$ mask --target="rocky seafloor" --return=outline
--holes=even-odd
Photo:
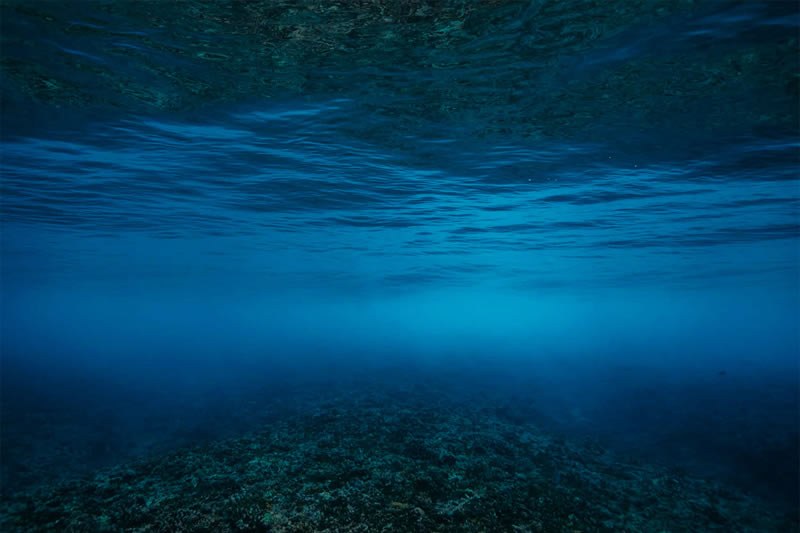
[[[543,431],[531,421],[476,402],[466,402],[425,387],[390,390],[368,387],[324,391],[311,388],[281,404],[276,416],[255,433],[192,446],[110,467],[81,480],[60,481],[7,495],[0,506],[0,531],[129,532],[244,532],[451,531],[566,532],[799,531],[796,518],[724,485],[615,455],[593,440],[571,441]]]

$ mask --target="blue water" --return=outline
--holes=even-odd
[[[337,6],[196,2],[127,4],[6,2],[2,8],[2,166],[1,197],[3,491],[12,492],[42,483],[41,468],[66,479],[143,454],[247,431],[264,421],[244,413],[250,390],[364,376],[460,381],[468,389],[507,393],[532,403],[564,434],[601,439],[616,449],[728,483],[780,505],[797,505],[800,320],[800,128],[798,121],[798,8],[793,2],[707,3],[654,2],[651,6],[575,2],[409,3]]]

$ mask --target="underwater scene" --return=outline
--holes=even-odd
[[[799,532],[800,515],[800,4],[795,0],[75,0],[3,0],[0,11],[0,532],[137,533],[461,532],[558,533]]]

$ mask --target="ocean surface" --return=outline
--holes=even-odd
[[[379,531],[513,531],[797,531],[800,469],[800,7],[794,1],[378,0],[220,0],[65,2],[8,0],[0,4],[0,383],[0,522],[7,531]],[[168,506],[141,487],[156,479],[208,507]],[[602,497],[587,488],[633,482],[619,508],[580,507]],[[206,458],[227,462],[234,483],[202,489]],[[664,486],[718,493],[681,508]],[[592,475],[598,449],[614,460],[616,476],[600,483]],[[140,465],[179,459],[185,472],[169,480]],[[237,491],[271,481],[269,502],[242,499]],[[260,435],[284,435],[259,455]],[[252,465],[270,459],[273,474],[255,474]],[[131,496],[123,512],[102,511]],[[400,463],[408,469],[379,480]]]

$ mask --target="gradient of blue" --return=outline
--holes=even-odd
[[[797,132],[733,134],[728,138],[689,141],[673,132],[609,131],[608,143],[472,139],[463,124],[424,124],[398,145],[348,135],[348,125],[388,119],[370,115],[356,99],[316,95],[220,106],[191,114],[84,116],[78,111],[15,110],[3,132],[2,223],[2,353],[8,381],[25,367],[26,387],[68,387],[80,378],[148,391],[169,405],[171,390],[205,391],[218,383],[230,388],[261,375],[323,377],[394,365],[497,371],[509,380],[536,379],[550,415],[568,420],[576,408],[593,420],[584,427],[625,437],[637,423],[613,419],[622,401],[662,401],[650,413],[682,412],[657,394],[629,392],[639,386],[672,391],[699,384],[727,399],[742,391],[780,391],[780,398],[754,407],[756,411],[784,405],[783,418],[796,405],[800,322],[800,192]],[[630,41],[566,70],[575,77],[634,54],[654,53],[652,41],[628,33]],[[782,433],[797,431],[786,418]]]

